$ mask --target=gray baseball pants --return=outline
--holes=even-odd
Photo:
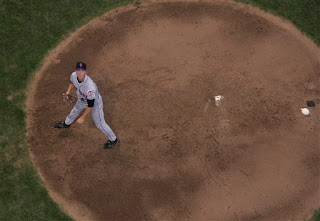
[[[112,130],[106,123],[104,118],[103,105],[102,99],[100,95],[99,98],[95,100],[95,102],[94,106],[90,112],[93,120],[97,128],[101,130],[104,135],[107,136],[110,141],[112,141],[116,140],[116,136]],[[79,114],[87,108],[87,104],[85,102],[81,101],[78,100],[73,108],[70,113],[65,120],[65,123],[68,125],[72,124],[74,121],[79,115]]]

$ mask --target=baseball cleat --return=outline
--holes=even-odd
[[[111,149],[112,147],[120,142],[117,138],[116,140],[112,141],[108,140],[107,143],[104,144],[104,149]]]
[[[63,121],[58,123],[57,123],[53,126],[56,128],[68,128],[71,126],[64,123],[66,122]]]

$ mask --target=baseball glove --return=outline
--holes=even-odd
[[[77,98],[69,94],[63,93],[62,96],[63,101],[66,105],[70,107],[74,105],[76,103],[77,99]]]

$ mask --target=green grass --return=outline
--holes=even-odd
[[[37,0],[0,0],[0,97],[0,220],[42,220],[46,221],[53,220],[70,220],[49,197],[38,176],[30,160],[26,145],[26,122],[25,103],[26,97],[25,92],[27,84],[35,70],[40,66],[46,53],[57,45],[66,35],[96,16],[116,7],[134,1],[132,0],[62,0],[51,1]],[[320,41],[319,28],[319,0],[243,0],[242,1],[258,6],[290,20],[299,28],[310,36],[319,45]],[[313,216],[312,221],[319,220],[319,209]]]
[[[320,209],[319,209],[315,211],[313,216],[312,217],[309,221],[320,221]]]
[[[252,5],[256,6],[264,10],[272,13],[277,15],[290,21],[299,29],[315,41],[319,46],[320,44],[320,0],[234,0],[238,2],[248,3]]]

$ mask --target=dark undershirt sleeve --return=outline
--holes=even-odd
[[[95,99],[91,100],[87,100],[88,106],[89,107],[93,107],[94,105],[94,103]]]

